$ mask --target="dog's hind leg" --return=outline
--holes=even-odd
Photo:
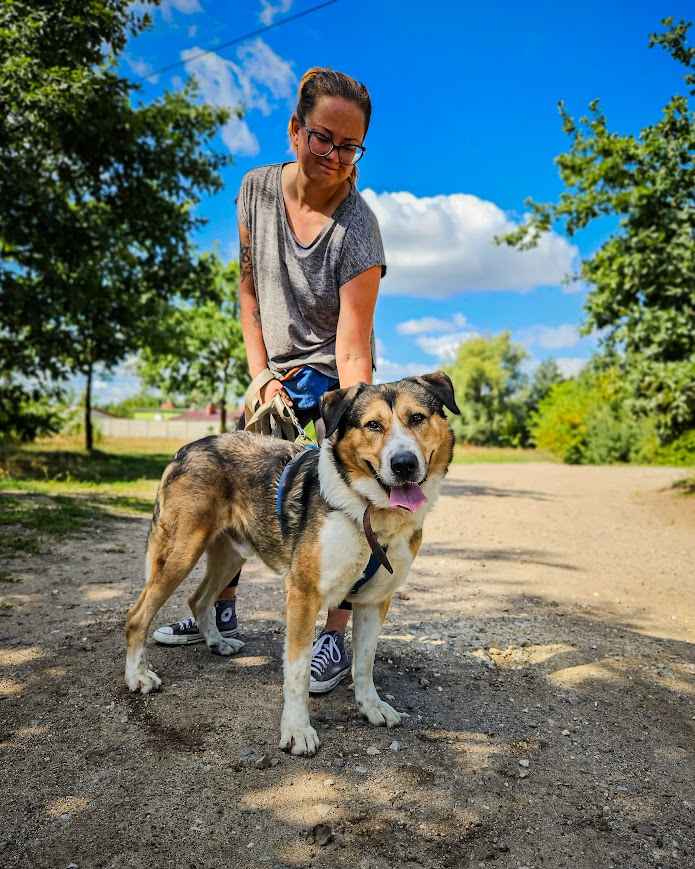
[[[235,654],[246,644],[242,641],[232,637],[223,638],[217,626],[215,609],[214,605],[221,592],[242,567],[244,560],[226,534],[221,534],[208,545],[206,573],[200,585],[189,599],[189,605],[208,647],[213,653],[225,656]]]
[[[397,726],[401,720],[401,715],[378,696],[373,680],[373,667],[376,649],[382,623],[388,608],[388,600],[378,606],[361,606],[353,604],[353,672],[355,697],[359,710],[372,724],[390,727]]]
[[[310,723],[308,703],[311,655],[315,623],[320,607],[320,600],[317,592],[307,589],[294,587],[288,579],[287,608],[287,625],[284,664],[284,703],[282,715],[280,747],[296,755],[315,755],[320,743],[317,733]]]
[[[191,521],[185,524],[182,517],[178,517],[179,521],[174,536],[161,521],[151,531],[146,558],[147,576],[145,585],[137,601],[129,610],[126,627],[127,650],[125,676],[126,683],[131,691],[139,690],[145,694],[160,687],[161,679],[151,670],[147,669],[145,655],[145,641],[152,621],[157,612],[197,563],[208,542],[210,531],[203,523]]]

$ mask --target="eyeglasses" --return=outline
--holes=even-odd
[[[307,136],[309,149],[314,156],[321,157],[326,157],[331,154],[334,149],[338,152],[339,162],[343,165],[354,165],[361,159],[367,149],[361,145],[349,144],[335,145],[331,137],[319,131],[306,127]]]

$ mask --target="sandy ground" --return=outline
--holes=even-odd
[[[124,614],[141,586],[146,521],[117,521],[10,568],[23,582],[2,587],[0,674],[0,745],[3,784],[0,864],[4,867],[359,867],[363,869],[437,867],[629,867],[695,867],[695,500],[676,496],[668,488],[682,473],[668,469],[570,467],[539,464],[455,466],[425,530],[425,544],[406,587],[390,612],[378,653],[376,680],[386,698],[409,715],[401,729],[388,732],[357,719],[348,683],[311,704],[323,745],[314,759],[292,759],[276,749],[281,697],[282,601],[279,581],[258,565],[247,569],[238,607],[246,648],[233,659],[218,659],[199,646],[182,649],[150,648],[150,661],[164,680],[163,692],[146,698],[129,696],[122,683]],[[189,583],[163,611],[165,618],[182,616]]]

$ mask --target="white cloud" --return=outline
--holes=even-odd
[[[396,326],[396,330],[399,334],[406,335],[416,335],[426,333],[446,333],[453,332],[468,325],[467,319],[462,313],[456,313],[448,320],[432,317],[426,317],[405,321],[400,323]]]
[[[431,371],[431,366],[421,363],[400,363],[378,356],[375,378],[375,383],[381,383],[395,381],[411,376],[418,376]]]
[[[425,335],[421,336],[416,339],[416,343],[424,352],[436,357],[442,361],[450,361],[455,359],[458,348],[461,343],[475,337],[478,337],[479,333],[470,330],[437,336]]]
[[[227,60],[214,52],[201,54],[201,48],[192,48],[181,53],[188,74],[197,78],[204,102],[230,109],[233,113],[241,107],[245,112],[256,110],[267,116],[275,107],[276,101],[289,98],[295,86],[296,78],[289,63],[276,54],[261,38],[240,47],[237,52],[238,62]],[[232,153],[252,156],[259,152],[259,144],[245,119],[233,115],[222,130],[222,140]]]
[[[194,24],[195,25],[190,25],[187,29],[187,36],[190,38],[194,38],[196,35],[198,30],[198,26]]]
[[[574,377],[578,375],[584,367],[590,360],[588,358],[572,357],[555,357],[555,360],[563,376],[568,377]]]
[[[528,346],[537,346],[549,350],[568,349],[576,346],[581,339],[578,327],[572,324],[562,324],[557,326],[536,325],[519,331],[514,336],[517,341]]]
[[[147,62],[140,58],[131,57],[126,54],[124,57],[129,67],[140,77],[145,79],[151,83],[157,83],[159,80],[159,75],[153,74],[153,67]]]
[[[292,6],[293,0],[280,0],[276,3],[271,2],[271,0],[261,0],[261,10],[259,17],[262,23],[267,26],[271,25],[277,15],[287,12]]]
[[[175,11],[185,15],[200,14],[203,10],[199,0],[162,0],[160,8],[163,16],[166,21],[172,21],[173,13]]]
[[[362,194],[378,218],[385,244],[389,275],[383,284],[383,292],[429,298],[443,298],[465,291],[525,291],[541,286],[560,284],[563,277],[570,272],[578,254],[577,248],[555,233],[545,233],[536,249],[524,252],[494,244],[493,237],[514,230],[515,225],[496,204],[471,195],[460,193],[419,198],[408,192],[380,193],[367,188]]]

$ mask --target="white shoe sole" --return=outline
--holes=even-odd
[[[187,645],[199,643],[204,641],[203,635],[199,633],[194,635],[184,636],[178,636],[171,634],[163,633],[158,629],[153,632],[152,637],[158,644],[174,646],[181,645]],[[223,638],[234,637],[238,636],[238,628],[220,632]]]
[[[312,694],[320,694],[327,693],[332,690],[345,678],[351,673],[351,668],[349,665],[346,669],[340,672],[330,679],[325,681],[319,682],[310,677],[310,681],[309,692]]]

